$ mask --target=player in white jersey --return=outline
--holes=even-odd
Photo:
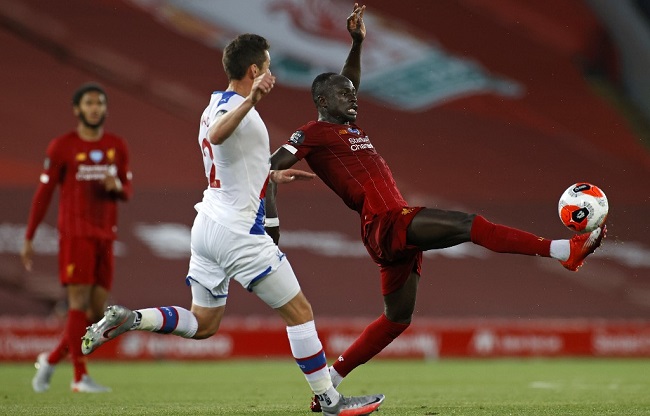
[[[311,305],[302,292],[289,262],[264,229],[265,210],[264,197],[269,179],[276,184],[315,178],[315,174],[293,169],[270,171],[270,144],[267,130],[254,105],[272,90],[275,80],[270,71],[269,44],[260,35],[246,34],[236,38],[224,50],[223,64],[229,79],[228,90],[213,93],[209,104],[201,118],[199,142],[208,183],[202,202],[196,205],[197,214],[191,233],[191,257],[186,283],[191,286],[192,298],[191,310],[176,306],[131,310],[118,305],[108,307],[102,320],[88,328],[82,343],[82,352],[88,354],[105,342],[131,330],[142,330],[198,339],[210,337],[217,332],[225,311],[230,280],[234,279],[278,312],[285,322],[292,354],[321,405],[324,415],[365,415],[379,408],[384,399],[383,394],[345,398],[333,387],[323,347],[316,331]]]
[[[265,125],[255,108],[251,108],[227,140],[219,144],[213,144],[208,140],[210,127],[216,123],[220,117],[233,111],[244,102],[245,98],[233,91],[217,91],[212,94],[210,102],[202,116],[198,139],[203,155],[205,171],[209,184],[204,194],[203,202],[198,205],[197,210],[204,212],[214,220],[228,226],[235,220],[237,226],[250,227],[256,221],[263,233],[263,199],[270,167],[269,152],[269,136]]]
[[[235,279],[250,291],[253,284],[278,268],[284,259],[283,255],[264,230],[264,196],[269,176],[270,160],[268,131],[255,108],[251,108],[225,141],[214,144],[209,140],[211,128],[219,123],[221,117],[232,114],[240,105],[246,105],[245,98],[234,91],[218,91],[213,93],[209,104],[202,116],[199,137],[208,187],[204,192],[203,201],[196,205],[198,226],[193,227],[193,250],[188,278],[211,290],[213,296],[226,298],[228,289],[226,276]],[[297,283],[295,287],[287,288],[286,298],[277,299],[269,306],[278,307],[277,303],[284,304],[300,292]],[[215,253],[200,251],[201,241],[209,241],[211,245],[204,248]],[[209,222],[214,222],[216,230],[209,226]],[[214,235],[205,235],[210,230]],[[212,257],[216,258],[217,262],[212,263]]]

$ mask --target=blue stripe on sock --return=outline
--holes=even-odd
[[[327,366],[325,354],[322,349],[320,352],[310,357],[300,358],[301,359],[296,358],[296,362],[304,374],[310,374],[315,372]]]
[[[175,308],[171,307],[161,307],[158,308],[163,315],[163,325],[161,329],[155,332],[164,334],[168,334],[175,330],[178,324],[179,318],[178,313]]]

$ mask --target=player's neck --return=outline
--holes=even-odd
[[[243,97],[247,97],[250,93],[252,88],[252,82],[245,78],[241,80],[231,80],[228,86],[227,91],[231,91],[235,92]]]
[[[348,121],[342,120],[332,117],[328,115],[324,115],[320,114],[318,118],[317,122],[322,122],[339,125],[348,125],[351,123]]]
[[[96,141],[100,140],[103,135],[103,128],[99,127],[95,128],[86,126],[80,123],[77,128],[77,132],[80,138],[85,141]]]

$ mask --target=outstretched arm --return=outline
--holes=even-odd
[[[366,6],[359,6],[357,2],[354,5],[353,11],[347,19],[347,28],[352,38],[352,43],[351,48],[342,70],[341,74],[349,79],[357,90],[359,89],[361,74],[361,47],[366,34],[366,29],[363,20],[363,16]]]

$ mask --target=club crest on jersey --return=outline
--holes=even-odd
[[[89,155],[90,159],[95,163],[98,163],[103,159],[104,155],[103,151],[98,149],[97,149],[89,151]]]
[[[288,141],[293,144],[299,145],[302,144],[305,138],[305,134],[303,131],[299,130],[292,134]]]
[[[414,209],[412,208],[402,208],[401,216],[402,215],[407,215],[414,211]]]

